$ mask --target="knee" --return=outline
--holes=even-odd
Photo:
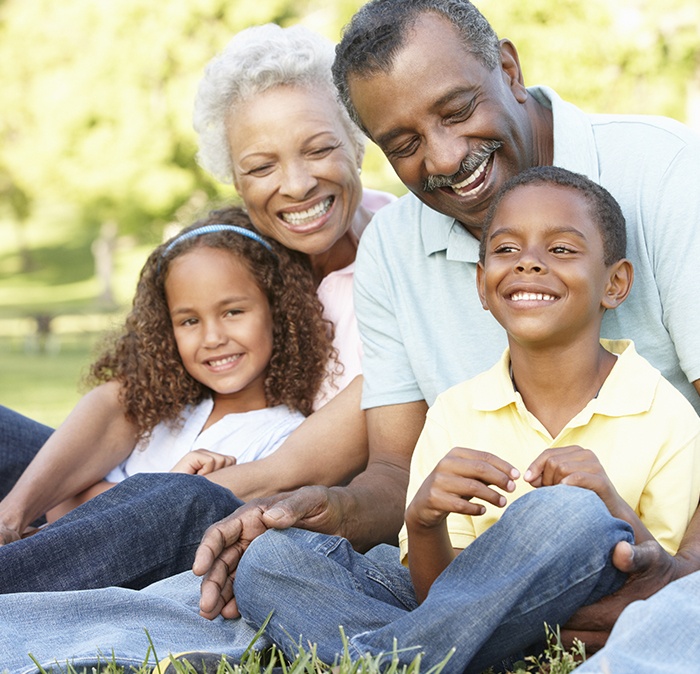
[[[268,530],[253,540],[241,557],[236,570],[234,590],[239,611],[244,618],[255,623],[263,621],[274,606],[276,597],[288,596],[288,591],[281,587],[288,582],[290,569],[297,567],[297,546],[287,530]]]
[[[543,540],[551,540],[558,532],[573,544],[577,542],[585,546],[597,541],[612,545],[621,540],[631,540],[631,530],[629,525],[613,517],[609,512],[606,506],[596,493],[588,489],[560,484],[534,490],[514,502],[508,509],[510,516],[527,524],[522,529],[529,536],[541,536]]]

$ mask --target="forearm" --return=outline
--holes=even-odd
[[[312,484],[331,486],[347,483],[366,466],[368,449],[365,414],[360,407],[362,377],[357,377],[353,382],[322,408],[306,419],[273,454],[263,459],[222,469],[207,476],[210,480],[229,489],[243,500],[266,496]]]
[[[402,524],[408,483],[411,456],[424,422],[427,405],[423,401],[370,409],[367,413],[368,434],[370,445],[370,457],[366,470],[356,477],[346,488],[334,488],[343,514],[340,534],[349,539],[357,550],[364,551],[380,543],[385,542],[396,544],[398,533]]]
[[[407,523],[409,541],[408,558],[411,577],[417,597],[420,603],[425,599],[431,586],[435,580],[454,559],[455,551],[452,547],[445,520],[437,526],[428,528]]]
[[[116,485],[116,483],[101,480],[79,493],[63,501],[46,512],[46,519],[48,523],[52,523],[75,508]]]
[[[84,396],[60,428],[56,430],[39,452],[4,500],[0,504],[0,522],[18,531],[23,530],[29,523],[52,507],[93,485],[132,451],[135,443],[135,436],[131,426],[124,417],[118,401],[118,385],[102,385]]]
[[[700,570],[700,506],[693,516],[685,532],[675,557],[675,578],[679,578],[696,571]]]

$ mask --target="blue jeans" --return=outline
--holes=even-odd
[[[53,429],[30,419],[5,407],[0,406],[0,501],[7,495],[27,466],[52,433]],[[39,524],[46,520],[42,517],[34,524]]]
[[[612,671],[618,674],[674,674],[697,671],[700,655],[700,570],[670,584],[647,600],[632,603],[623,612],[616,623],[605,647],[576,669],[577,674],[605,674]]]
[[[55,593],[26,593],[0,596],[0,672],[7,671],[11,674],[35,673],[39,671],[30,658],[30,652],[46,671],[65,672],[69,662],[78,669],[113,660],[128,671],[146,662],[151,665],[171,654],[187,651],[203,651],[225,654],[238,661],[254,637],[255,631],[242,620],[206,620],[198,615],[199,587],[201,580],[188,571],[138,591],[120,588],[111,588]],[[259,649],[271,643],[263,639],[255,643]],[[149,636],[155,648],[155,654],[149,651]]]
[[[0,593],[77,590],[113,586],[137,589],[190,568],[203,533],[208,526],[231,513],[242,504],[230,491],[200,476],[171,473],[146,473],[133,476],[77,508],[31,537],[0,547]]]
[[[238,568],[235,587],[240,613],[252,624],[258,626],[273,612],[266,634],[291,656],[299,643],[316,643],[319,658],[331,664],[343,647],[338,627],[342,624],[352,655],[390,653],[397,647],[399,663],[406,665],[423,651],[421,670],[438,665],[453,647],[457,649],[444,669],[445,674],[477,673],[544,639],[543,624],[564,624],[577,609],[619,589],[626,577],[611,565],[611,550],[620,540],[633,541],[631,526],[612,517],[595,492],[561,485],[532,491],[509,506],[500,521],[464,550],[436,580],[426,600],[418,607],[407,570],[400,564],[396,548],[381,546],[366,555],[357,554],[345,539],[299,530],[269,531],[251,543]]]

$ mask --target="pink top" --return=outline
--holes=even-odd
[[[333,345],[337,349],[340,362],[343,366],[343,373],[334,376],[332,382],[326,378],[316,399],[315,408],[320,408],[362,372],[361,368],[362,348],[354,310],[353,292],[355,261],[343,269],[332,272],[322,279],[317,290],[317,295],[324,307],[324,317],[333,323],[335,330]],[[391,194],[374,190],[364,189],[362,205],[373,213],[398,198]]]

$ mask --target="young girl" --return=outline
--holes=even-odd
[[[92,384],[113,383],[121,387],[121,411],[136,428],[136,436],[122,455],[112,455],[107,478],[49,510],[49,522],[128,476],[140,472],[174,471],[205,475],[237,462],[250,461],[271,454],[311,411],[332,354],[332,326],[322,318],[322,306],[316,297],[307,258],[255,233],[242,209],[231,208],[213,213],[154,250],[142,270],[132,308],[122,333],[91,367]]]

